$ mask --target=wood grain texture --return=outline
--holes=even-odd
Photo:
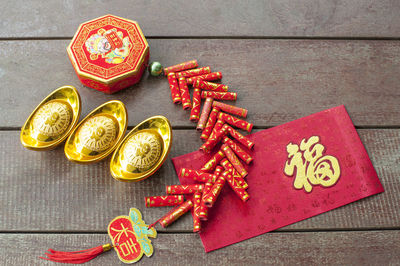
[[[273,233],[264,235],[205,254],[199,238],[196,234],[160,234],[152,242],[155,251],[151,258],[143,257],[139,263],[144,263],[148,265],[195,265],[399,265],[400,257],[400,231],[394,230],[392,231],[342,232]],[[56,265],[52,262],[47,262],[39,259],[49,247],[58,250],[74,250],[88,248],[111,242],[107,234],[70,234],[66,235],[42,234],[0,234],[0,239],[3,244],[0,250],[0,259],[3,265]],[[117,255],[113,250],[101,255],[85,265],[123,265],[118,259]]]
[[[400,42],[396,41],[287,40],[256,40],[150,39],[151,60],[157,60],[166,65],[176,64],[196,57],[202,66],[211,66],[212,70],[223,72],[223,81],[239,94],[236,105],[249,109],[248,120],[261,127],[277,125],[332,107],[344,104],[356,126],[400,126],[400,104]],[[81,85],[74,72],[65,50],[69,40],[43,40],[41,41],[0,41],[0,84],[0,112],[5,114],[0,117],[0,127],[20,127],[33,109],[43,98],[56,88],[68,84],[76,86],[82,96],[83,106],[82,116],[107,100],[116,99],[122,100],[126,104],[129,114],[129,125],[134,125],[151,116],[161,114],[169,118],[173,126],[195,127],[189,120],[189,112],[172,103],[168,84],[166,78],[151,78],[146,74],[140,83],[133,87],[112,95],[107,95]]]
[[[121,0],[115,1],[111,4],[107,2],[90,0],[80,1],[76,0],[43,2],[39,0],[27,1],[18,0],[3,3],[0,15],[2,19],[0,37],[72,37],[80,23],[109,13],[138,21],[147,36],[294,36],[359,37],[399,37],[400,31],[399,2],[394,0],[383,0],[379,1],[365,0],[340,0],[336,1],[324,0],[313,0],[302,2],[287,0],[247,1],[233,0],[228,4],[224,1],[182,1],[147,1],[143,0],[132,2]]]
[[[35,152],[24,149],[19,141],[19,131],[0,131],[0,208],[3,212],[0,216],[0,232],[24,231],[35,232],[41,231],[82,232],[105,232],[108,222],[117,215],[128,214],[130,207],[137,207],[142,211],[145,221],[151,223],[167,212],[170,208],[144,208],[144,196],[163,195],[166,185],[179,184],[170,158],[196,150],[202,143],[196,130],[174,130],[174,139],[170,155],[163,167],[152,177],[140,183],[125,183],[114,180],[109,173],[109,164],[108,160],[93,165],[81,165],[70,162],[64,156],[62,147],[49,152]],[[400,129],[387,129],[371,130],[358,130],[386,191],[382,194],[367,198],[332,211],[283,228],[283,230],[312,230],[398,228],[400,224]],[[169,231],[192,231],[192,219],[189,214],[166,229]]]

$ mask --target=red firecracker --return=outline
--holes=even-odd
[[[218,115],[219,111],[219,108],[215,107],[214,107],[210,113],[207,123],[204,129],[203,130],[200,138],[204,140],[207,140],[209,137],[212,131],[217,120]]]
[[[201,79],[205,81],[211,81],[218,80],[222,78],[222,73],[220,72],[214,72],[212,73],[206,74],[193,77],[187,79],[187,83],[189,84],[193,84],[196,79]]]
[[[177,72],[185,70],[190,69],[196,68],[198,65],[197,60],[192,60],[190,61],[181,63],[177,65],[175,65],[168,67],[164,68],[164,74],[167,75],[172,72]]]

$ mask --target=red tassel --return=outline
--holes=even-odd
[[[100,246],[84,250],[68,252],[58,251],[51,249],[48,250],[49,253],[44,253],[48,256],[46,257],[48,258],[42,257],[39,258],[43,259],[56,262],[64,263],[77,264],[81,264],[89,261],[93,259],[104,252],[105,252],[112,249],[112,248],[111,244],[108,244]]]

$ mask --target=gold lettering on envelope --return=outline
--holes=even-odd
[[[293,186],[297,189],[303,189],[307,192],[311,192],[314,185],[320,185],[324,187],[331,187],[337,182],[340,176],[340,168],[338,160],[334,156],[328,155],[323,155],[325,148],[319,141],[320,140],[318,136],[312,136],[307,141],[305,137],[301,142],[300,145],[289,143],[286,147],[288,154],[288,158],[285,164],[284,172],[287,176],[295,178]]]

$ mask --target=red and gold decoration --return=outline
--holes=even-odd
[[[213,129],[218,117],[219,111],[220,111],[218,107],[214,107],[210,113],[207,123],[201,134],[200,138],[204,140],[207,140],[209,137]]]
[[[183,109],[191,109],[190,120],[197,123],[197,130],[202,132],[201,137],[205,142],[201,149],[207,153],[211,153],[215,147],[224,139],[224,144],[200,170],[182,168],[178,176],[194,183],[186,185],[171,185],[166,187],[166,195],[145,197],[145,207],[176,206],[150,226],[145,225],[138,210],[132,208],[129,216],[118,216],[109,223],[108,231],[113,243],[85,250],[73,252],[61,252],[50,249],[45,259],[65,263],[83,263],[110,249],[115,249],[121,261],[131,263],[138,261],[143,255],[151,256],[153,249],[148,238],[157,236],[154,227],[158,222],[163,228],[168,226],[190,210],[193,210],[193,232],[201,232],[203,222],[208,220],[209,208],[213,206],[225,183],[229,184],[242,201],[247,201],[250,197],[246,190],[248,186],[244,179],[244,169],[238,171],[235,167],[240,166],[239,158],[252,158],[241,149],[230,149],[228,134],[244,141],[245,137],[239,133],[231,133],[234,129],[230,125],[250,132],[253,125],[230,114],[246,117],[248,110],[214,101],[218,100],[237,100],[237,94],[228,90],[228,86],[211,82],[222,78],[222,72],[212,72],[210,67],[198,67],[197,59],[186,62],[163,69],[159,62],[150,63],[149,70],[151,75],[156,76],[162,73],[167,77],[171,93],[172,101],[176,104],[182,104]],[[50,109],[46,106],[53,104],[52,108],[67,117],[65,125],[58,126],[62,133],[71,127],[72,132],[66,142],[65,153],[70,160],[81,162],[94,162],[103,159],[114,150],[110,165],[112,176],[120,181],[140,181],[153,174],[163,163],[170,149],[172,139],[171,126],[166,118],[159,116],[149,118],[138,125],[123,138],[127,126],[126,109],[122,102],[110,101],[97,108],[72,129],[72,123],[79,118],[79,114],[73,114],[67,105],[60,100],[38,106],[44,110]],[[129,36],[125,36],[128,30],[121,25],[100,25],[93,20],[89,23],[92,27],[89,32],[83,23],[68,49],[71,60],[82,82],[109,94],[123,88],[119,79],[114,80],[109,69],[120,70],[131,57],[133,41]],[[75,43],[85,46],[86,59],[101,65],[90,70],[107,69],[100,73],[111,79],[106,82],[94,74],[90,82],[83,79],[84,75],[75,60],[75,52],[80,52]],[[144,57],[137,62],[140,73],[120,72],[121,79],[125,79],[124,86],[133,75],[142,74],[143,65],[148,59],[148,44],[143,52]],[[82,43],[82,32],[87,33],[87,40]],[[193,89],[193,100],[190,99],[189,84]],[[104,16],[113,23],[120,20]],[[52,114],[46,121],[54,120],[56,115]],[[206,100],[200,113],[202,99]],[[236,158],[235,152],[244,154]],[[254,144],[247,140],[249,148]],[[79,95],[74,102],[79,104]],[[107,68],[110,63],[115,68]]]
[[[199,149],[207,153],[210,153],[214,147],[218,144],[225,135],[227,135],[228,131],[223,127],[218,131],[217,131],[215,135],[209,137],[207,140]]]
[[[196,129],[199,131],[202,131],[204,128],[210,112],[211,112],[212,106],[213,98],[210,97],[206,99],[204,104],[203,107]]]
[[[108,232],[112,243],[81,251],[63,252],[49,249],[44,259],[64,263],[84,263],[113,248],[123,263],[136,263],[144,254],[149,257],[154,253],[149,237],[155,238],[157,233],[154,227],[158,223],[163,227],[167,227],[191,210],[193,218],[193,232],[200,233],[207,252],[341,206],[361,198],[384,191],[352,124],[343,108],[327,110],[317,119],[302,118],[307,127],[292,122],[282,132],[272,131],[272,135],[261,132],[249,137],[241,134],[238,130],[252,132],[253,124],[241,119],[248,117],[246,109],[218,101],[237,101],[237,92],[228,91],[230,86],[212,82],[222,79],[222,72],[211,72],[210,66],[198,68],[198,60],[191,60],[165,68],[158,62],[150,63],[149,70],[151,75],[156,76],[163,74],[167,76],[173,104],[182,104],[183,109],[191,110],[189,120],[197,123],[196,128],[204,142],[197,152],[173,161],[182,184],[166,186],[166,195],[145,197],[145,207],[176,206],[148,227],[143,220],[139,210],[131,208],[129,216],[118,216],[109,223]],[[68,136],[65,147],[65,153],[68,159],[78,162],[94,162],[105,158],[115,149],[110,166],[113,177],[123,181],[140,181],[151,175],[161,166],[169,152],[172,136],[169,121],[161,117],[154,117],[139,124],[122,140],[126,127],[126,108],[120,101],[111,101],[97,108],[76,126],[80,111],[79,95],[74,97],[74,105],[78,104],[78,110],[73,109],[66,98],[57,99],[50,96],[36,108],[21,131],[21,141],[27,148],[39,150],[54,147]],[[69,57],[82,84],[107,93],[112,93],[134,84],[140,80],[149,58],[149,47],[137,23],[129,20],[108,15],[82,24],[67,49]],[[250,167],[256,154],[268,163],[284,159],[281,164],[268,165],[271,169],[255,164],[255,171]],[[298,212],[295,202],[290,201],[295,198],[304,204],[311,203],[309,207]],[[156,123],[159,130],[160,120],[164,120],[164,135],[149,126]],[[346,129],[335,137],[325,138],[328,133],[337,132],[338,126]],[[357,148],[356,158],[349,162],[349,152],[353,147]],[[245,210],[247,214],[245,223],[240,218],[231,219]],[[48,145],[36,146],[30,144],[48,138]],[[255,139],[267,148],[253,150]],[[354,183],[361,182],[359,186],[346,186],[345,181],[352,178]],[[231,194],[221,193],[226,183],[230,186]],[[243,205],[252,197],[259,199],[252,204]],[[220,225],[222,220],[230,222],[229,229]],[[346,171],[357,174],[346,178],[342,177]],[[220,214],[219,219],[212,219],[211,211]],[[214,230],[202,232],[210,223]],[[263,155],[272,146],[276,152]],[[324,192],[335,185],[335,189],[332,194]],[[254,216],[260,211],[266,213],[265,217]],[[190,96],[189,85],[193,88],[193,101]],[[285,199],[279,197],[284,193],[292,196]],[[267,171],[273,180],[265,181]],[[222,198],[225,207],[215,203]],[[345,152],[340,151],[341,145],[347,145]],[[330,113],[334,115],[328,119],[324,117]],[[285,211],[296,213],[282,215]],[[28,139],[34,135],[41,138]],[[72,87],[64,88],[75,92]],[[332,142],[337,148],[331,149]],[[263,196],[270,195],[269,201]],[[202,99],[204,104],[200,113]],[[293,191],[300,195],[295,197]],[[310,130],[312,123],[315,128]]]
[[[213,185],[209,193],[204,195],[203,198],[204,203],[206,207],[211,208],[216,201],[226,181],[224,177],[221,174]]]
[[[193,86],[204,90],[220,92],[227,92],[228,90],[228,86],[221,84],[214,83],[205,81],[201,79],[197,79],[193,82]]]
[[[180,92],[182,100],[182,105],[183,109],[191,109],[192,107],[189,90],[187,85],[186,80],[184,77],[179,77],[178,81],[179,85]]]
[[[200,68],[194,69],[182,71],[181,72],[177,72],[177,78],[183,77],[188,78],[194,77],[196,76],[209,74],[211,72],[210,67],[204,67]]]
[[[212,97],[213,99],[220,100],[225,100],[236,101],[237,99],[237,93],[233,92],[229,92],[211,91],[205,91],[207,90],[203,91],[202,92],[201,96],[203,100],[204,99],[208,97]]]
[[[84,85],[109,94],[133,85],[139,81],[147,65],[149,57],[149,46],[137,22],[111,15],[107,15],[86,22],[80,25],[75,35],[67,49],[68,55],[77,75],[82,83]]]
[[[198,122],[200,117],[201,99],[201,90],[197,88],[196,87],[193,91],[193,102],[191,111],[190,116],[190,121],[194,122]]]
[[[243,178],[247,176],[248,173],[247,172],[243,165],[235,154],[229,146],[225,144],[223,144],[221,148],[223,151],[227,159],[224,159],[228,162],[234,167]]]
[[[214,107],[218,107],[221,110],[227,113],[246,118],[248,112],[246,109],[235,106],[216,101],[214,101],[213,104]]]
[[[250,164],[253,159],[252,157],[233,140],[232,140],[228,137],[224,136],[222,140],[223,143],[228,145],[234,152],[239,158],[247,164]]]
[[[214,127],[211,133],[209,138],[215,138],[215,135],[221,130],[225,123],[222,119],[218,119],[214,126]]]
[[[141,212],[135,208],[131,208],[130,211],[129,216],[119,216],[114,218],[108,225],[108,235],[110,236],[112,244],[105,244],[94,248],[78,251],[71,251],[67,252],[50,249],[45,253],[46,257],[39,257],[42,259],[57,262],[75,264],[79,264],[87,262],[93,259],[99,255],[114,248],[117,253],[120,260],[125,263],[134,263],[140,260],[144,254],[149,257],[154,253],[153,247],[149,238],[156,238],[157,232],[154,228],[150,228],[145,223],[142,218]]]
[[[182,98],[178,83],[176,77],[175,73],[169,73],[167,76],[170,88],[172,100],[173,100],[173,103],[177,104],[181,104],[182,100]]]
[[[202,224],[200,236],[206,252],[230,245],[337,208],[363,198],[382,192],[383,188],[364,147],[344,107],[339,106],[282,125],[245,136],[248,142],[236,143],[254,159],[249,166],[238,156],[248,174],[245,179],[249,189],[240,188],[240,184],[235,181],[236,177],[227,170],[217,179],[205,200],[206,206],[211,206],[213,193],[219,195],[216,202],[208,210],[208,221]],[[211,157],[198,150],[172,159],[177,174],[182,168],[201,169]],[[191,180],[180,177],[180,182],[185,185],[192,184]],[[220,190],[221,177],[229,184]],[[252,149],[245,143],[257,143]],[[232,138],[230,133],[226,138]]]
[[[191,69],[198,67],[198,63],[197,60],[189,60],[191,61],[184,62],[179,64],[164,68],[164,74],[167,75],[172,72],[178,72],[186,70]]]
[[[206,221],[208,218],[208,208],[205,202],[206,194],[207,196],[210,192],[213,186],[216,181],[214,183],[210,182],[205,184],[204,190],[202,194],[200,205],[199,214],[199,218]],[[218,178],[220,176],[223,171],[223,169],[221,166],[217,166],[214,172],[214,176],[215,174]]]
[[[212,158],[201,168],[201,171],[208,172],[209,172],[215,169],[219,163],[225,156],[224,152],[220,150],[218,152],[214,154]]]
[[[205,81],[213,81],[222,79],[222,73],[220,72],[212,72],[214,73],[205,74],[188,78],[187,81],[188,84],[192,85],[196,79],[201,79]]]
[[[200,212],[201,202],[202,193],[200,192],[195,192],[193,198],[193,232],[200,232],[201,228]]]
[[[225,124],[221,130],[223,129],[228,132],[230,136],[231,136],[244,146],[248,148],[248,149],[252,149],[253,145],[254,147],[254,142],[247,138],[231,127],[226,124]]]
[[[234,116],[221,112],[219,116],[219,118],[223,120],[227,123],[238,128],[251,132],[252,130],[253,124],[245,121],[241,119],[237,118],[234,117]]]
[[[207,221],[209,209],[214,205],[226,181],[231,188],[244,203],[251,198],[247,191],[248,185],[244,178],[247,174],[242,176],[235,168],[233,164],[237,165],[241,164],[239,160],[227,144],[223,144],[221,149],[208,161],[198,170],[190,169],[182,167],[179,171],[179,177],[183,180],[187,180],[194,184],[180,185],[172,185],[166,187],[166,194],[181,195],[187,197],[187,201],[176,207],[152,224],[151,227],[156,225],[156,223],[160,223],[163,228],[169,225],[191,209],[193,207],[193,232],[201,232],[201,221]],[[146,197],[146,206],[149,207],[148,201],[155,197]],[[208,173],[215,169],[214,174]],[[242,168],[241,173],[247,171]],[[232,164],[227,158],[231,158]],[[161,207],[166,205],[157,204]],[[197,181],[202,184],[196,184]],[[219,134],[223,131],[220,129]],[[232,159],[234,155],[236,159]]]
[[[213,174],[207,173],[201,171],[183,168],[182,168],[180,173],[179,176],[182,177],[194,180],[195,181],[204,183],[211,182],[215,182],[217,177]]]
[[[192,185],[170,185],[166,186],[166,192],[167,194],[174,195],[179,194],[177,195],[186,194],[192,194],[197,191],[202,192],[203,190],[204,185],[202,184],[194,184]]]
[[[170,206],[174,206],[179,205],[184,202],[184,197],[181,195],[170,195],[166,196],[159,196],[145,197],[145,206],[148,207],[153,207]]]
[[[183,105],[188,83],[193,86],[193,104],[190,116],[190,120],[197,123],[196,131],[201,131],[200,138],[206,142],[199,149],[206,153],[211,153],[215,147],[221,144],[221,149],[217,150],[205,164],[198,170],[182,167],[179,171],[179,178],[190,184],[182,185],[171,185],[166,187],[166,194],[186,196],[187,201],[174,208],[150,226],[155,226],[158,222],[163,228],[169,225],[191,209],[193,217],[193,231],[200,233],[202,228],[201,222],[208,220],[209,208],[213,207],[226,182],[240,199],[243,203],[250,199],[250,194],[246,191],[248,184],[244,179],[247,175],[247,170],[239,160],[243,160],[246,164],[250,164],[253,160],[251,156],[233,140],[227,136],[233,137],[241,143],[245,143],[247,149],[251,149],[255,144],[231,127],[232,126],[249,132],[254,128],[252,124],[234,116],[247,117],[246,109],[222,103],[215,100],[237,100],[237,94],[229,91],[226,85],[213,83],[208,81],[221,79],[223,75],[219,72],[210,73],[210,67],[194,69],[194,62],[198,62],[194,60],[164,69],[164,73],[168,76],[170,85],[177,83],[169,77],[178,77],[181,91]],[[150,207],[151,198],[146,197],[146,206]],[[200,111],[201,99],[205,99],[201,114]],[[161,204],[155,204],[159,206],[166,206]],[[204,75],[204,71],[209,72]]]
[[[226,171],[228,171],[239,184],[239,185],[245,189],[249,188],[248,187],[248,185],[244,179],[244,177],[235,169],[233,165],[229,160],[225,158],[221,161],[221,165],[223,166]]]
[[[156,224],[158,221],[163,228],[165,228],[166,227],[178,219],[184,214],[190,210],[193,206],[193,202],[190,200],[185,201],[185,202],[173,209],[164,216],[157,221],[156,220]],[[155,223],[154,222],[151,226],[150,224],[150,228],[154,227]]]

